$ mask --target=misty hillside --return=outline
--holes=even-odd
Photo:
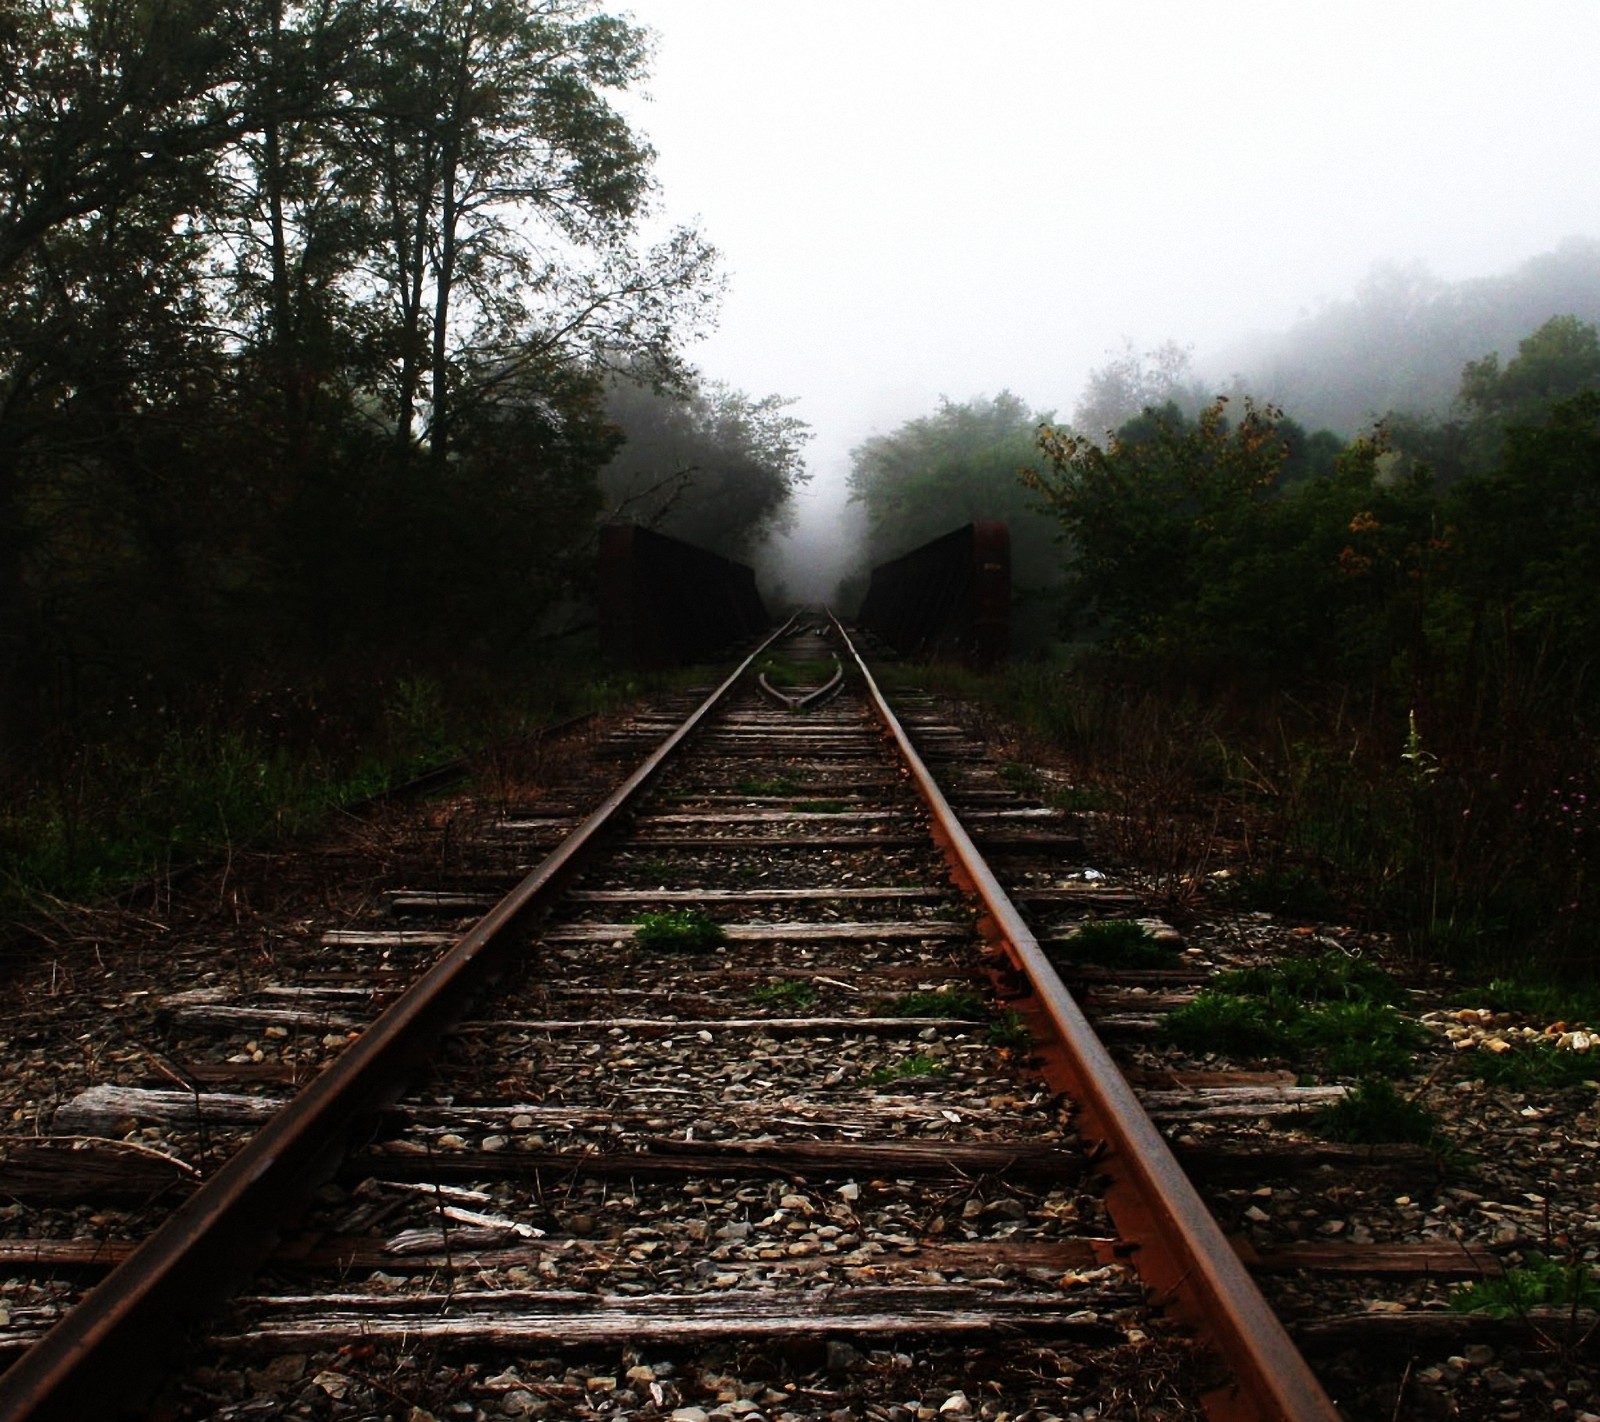
[[[1421,266],[1379,268],[1349,300],[1332,303],[1278,335],[1261,338],[1234,348],[1219,362],[1239,390],[1276,403],[1304,426],[1353,435],[1390,410],[1446,415],[1457,393],[1463,366],[1493,351],[1513,356],[1519,341],[1555,314],[1573,314],[1588,322],[1600,322],[1600,239],[1575,238],[1503,275],[1453,283],[1435,277]]]

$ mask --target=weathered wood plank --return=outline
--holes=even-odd
[[[1289,1331],[1302,1350],[1317,1355],[1354,1349],[1401,1353],[1446,1346],[1459,1349],[1471,1343],[1537,1339],[1588,1340],[1590,1349],[1599,1333],[1600,1315],[1588,1309],[1573,1311],[1536,1309],[1510,1319],[1437,1311],[1371,1312],[1310,1321],[1287,1320]]]
[[[1312,1241],[1258,1248],[1248,1239],[1240,1235],[1231,1241],[1242,1261],[1253,1270],[1264,1272],[1286,1272],[1303,1269],[1346,1274],[1424,1274],[1445,1277],[1480,1277],[1504,1273],[1501,1261],[1489,1251],[1460,1242],[1435,1241],[1358,1244],[1336,1241]]]
[[[827,1334],[840,1337],[971,1336],[1029,1328],[1108,1342],[1120,1340],[1123,1332],[1087,1306],[1097,1301],[1093,1293],[1018,1293],[934,1286],[926,1288],[707,1292],[678,1296],[540,1295],[523,1294],[415,1296],[419,1311],[398,1313],[394,1296],[369,1299],[351,1296],[337,1307],[320,1306],[315,1313],[266,1320],[250,1332],[216,1338],[216,1345],[228,1350],[308,1351],[325,1345],[329,1337],[360,1337],[364,1343],[525,1349],[534,1346],[573,1347],[615,1342],[619,1337],[665,1343],[709,1342],[719,1339]],[[256,1307],[270,1306],[271,1300],[249,1300]]]
[[[693,1178],[709,1174],[774,1173],[798,1178],[823,1179],[861,1175],[873,1178],[941,1177],[952,1176],[977,1178],[1002,1172],[1015,1179],[1081,1180],[1088,1169],[1082,1153],[1053,1144],[899,1140],[883,1141],[694,1142],[647,1136],[638,1143],[642,1149],[602,1153],[590,1151],[451,1152],[428,1155],[390,1152],[381,1147],[355,1155],[345,1170],[352,1177],[481,1179],[491,1175],[567,1174],[590,1178]]]
[[[875,900],[930,902],[955,899],[954,890],[922,887],[890,887],[797,888],[767,888],[755,890],[697,889],[682,890],[636,889],[571,890],[565,896],[569,901],[581,903],[648,903],[661,902],[678,903],[813,902]]]
[[[970,937],[974,931],[970,924],[939,919],[904,921],[779,922],[723,925],[724,937],[734,942],[822,941],[826,940],[861,941],[919,939],[947,939]],[[590,943],[633,939],[637,926],[631,923],[593,923],[573,925],[544,931],[539,937],[545,943]]]
[[[226,1093],[195,1093],[100,1084],[89,1088],[58,1108],[52,1123],[53,1134],[95,1135],[115,1130],[128,1121],[183,1126],[257,1126],[286,1104],[285,1098]],[[777,1125],[801,1129],[866,1129],[887,1131],[910,1124],[1014,1121],[1024,1129],[1024,1119],[1013,1112],[963,1104],[958,1111],[921,1101],[913,1091],[882,1090],[863,1100],[844,1102],[788,1097],[781,1103],[718,1103],[715,1114],[723,1125],[750,1125],[752,1136]],[[417,1126],[436,1124],[443,1129],[492,1128],[503,1133],[515,1117],[527,1117],[531,1129],[578,1129],[615,1124],[649,1127],[650,1121],[697,1120],[709,1108],[694,1091],[660,1088],[634,1094],[651,1098],[649,1104],[620,1106],[519,1103],[500,1105],[459,1104],[443,1107],[399,1103],[385,1108],[384,1115]]]
[[[57,1143],[28,1142],[8,1142],[0,1166],[0,1196],[29,1200],[73,1201],[82,1199],[121,1202],[128,1200],[150,1199],[167,1190],[187,1191],[194,1186],[194,1171],[181,1160],[166,1160],[153,1151],[134,1151],[101,1145],[73,1148]]]
[[[814,1031],[869,1031],[882,1035],[912,1035],[930,1027],[954,1030],[982,1028],[982,1021],[972,1018],[930,1017],[859,1017],[852,1017],[680,1019],[656,1017],[606,1017],[582,1019],[489,1019],[464,1021],[454,1030],[458,1033],[494,1031],[524,1031],[557,1034],[619,1030],[664,1035],[703,1031],[763,1031],[775,1034],[802,1033]]]

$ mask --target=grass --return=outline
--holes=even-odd
[[[1600,1055],[1593,1051],[1582,1053],[1561,1049],[1553,1042],[1513,1045],[1507,1051],[1496,1053],[1481,1049],[1463,1054],[1472,1073],[1491,1085],[1521,1090],[1546,1091],[1579,1086],[1600,1080]]]
[[[634,920],[634,938],[639,945],[653,950],[685,952],[704,951],[724,943],[726,935],[721,925],[698,910],[669,910],[642,914]]]
[[[1304,1061],[1329,1074],[1364,1077],[1408,1071],[1416,1050],[1428,1039],[1424,1029],[1393,1006],[1404,997],[1401,988],[1386,974],[1360,960],[1331,953],[1319,959],[1300,959],[1218,975],[1211,986],[1169,1015],[1162,1030],[1168,1040],[1190,1052]]]
[[[736,782],[735,788],[738,793],[751,796],[772,797],[782,797],[794,794],[800,787],[798,782],[787,776],[778,775],[767,777],[746,777]]]
[[[757,671],[776,687],[813,687],[823,685],[833,677],[835,666],[832,660],[768,657],[758,664]]]
[[[1229,881],[1229,896],[1241,907],[1307,920],[1322,920],[1336,917],[1341,909],[1338,899],[1313,867],[1301,864],[1286,864],[1249,870]]]
[[[906,1079],[923,1079],[945,1075],[948,1071],[947,1065],[940,1059],[924,1054],[918,1053],[876,1069],[869,1073],[866,1079],[869,1084],[883,1085]]]
[[[1007,1010],[994,1020],[986,1034],[986,1041],[992,1046],[1014,1050],[1025,1050],[1033,1046],[1034,1039],[1021,1013],[1014,1010]]]
[[[1518,1012],[1550,1022],[1560,1021],[1600,1023],[1600,987],[1555,982],[1545,979],[1527,979],[1497,977],[1479,985],[1459,989],[1452,995],[1456,1006],[1486,1008],[1492,1011]]]
[[[1043,792],[1043,781],[1036,768],[1017,762],[1009,761],[1002,764],[997,771],[998,778],[1011,789],[1023,795],[1040,796]]]
[[[1410,1143],[1429,1145],[1435,1142],[1439,1125],[1433,1114],[1418,1102],[1401,1096],[1390,1081],[1381,1077],[1364,1078],[1343,1097],[1320,1112],[1314,1127],[1319,1134],[1332,1141],[1361,1144]]]
[[[1600,1309],[1600,1279],[1592,1269],[1580,1263],[1563,1263],[1535,1251],[1528,1251],[1521,1266],[1506,1269],[1500,1277],[1486,1278],[1454,1289],[1448,1299],[1449,1307],[1456,1312],[1482,1314],[1500,1320],[1517,1319],[1536,1309]]]
[[[1219,974],[1211,981],[1214,990],[1270,998],[1286,998],[1321,1004],[1337,1002],[1394,1005],[1405,1000],[1404,991],[1391,976],[1363,959],[1352,958],[1340,953],[1328,953],[1315,958],[1298,958]]]
[[[933,991],[917,991],[881,1001],[876,1007],[877,1015],[902,1018],[955,1018],[980,1020],[987,1016],[987,1006],[979,995],[967,989],[946,988]]]
[[[654,687],[654,681],[595,678],[593,657],[577,655],[542,663],[531,677],[500,674],[485,683],[459,673],[363,674],[353,684],[310,673],[299,684],[254,688],[202,688],[154,706],[126,703],[91,721],[60,725],[27,764],[0,765],[0,915],[19,918],[49,901],[90,902],[192,863],[219,859],[239,847],[317,832],[342,810],[458,756],[487,747],[491,775],[502,772],[518,736],[576,714],[625,704]]]
[[[751,999],[762,1006],[785,1008],[800,1012],[807,1011],[815,1005],[819,995],[815,984],[804,980],[780,980],[761,985],[751,991]]]
[[[1172,966],[1181,959],[1177,945],[1159,940],[1144,926],[1131,920],[1109,919],[1088,921],[1080,925],[1067,944],[1053,945],[1052,951],[1060,956],[1109,968],[1151,968]]]

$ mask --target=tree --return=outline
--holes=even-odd
[[[376,0],[379,55],[356,97],[375,116],[360,149],[374,189],[380,293],[374,324],[385,351],[385,389],[399,451],[425,441],[435,468],[447,461],[457,420],[550,359],[618,351],[671,368],[675,344],[710,290],[715,253],[691,232],[680,231],[646,253],[634,250],[634,230],[650,191],[650,153],[608,98],[639,78],[647,58],[646,32],[595,9],[592,0]]]
[[[810,436],[809,426],[786,410],[794,402],[774,394],[757,400],[723,384],[687,377],[671,386],[654,386],[638,378],[618,376],[610,384],[606,406],[626,443],[600,474],[609,516],[625,518],[739,559],[748,559],[764,537],[785,527],[795,492],[808,478],[802,449]]]
[[[92,666],[109,689],[136,676],[197,688],[252,659],[313,663],[348,646],[451,649],[497,614],[525,629],[575,565],[598,508],[597,472],[616,448],[599,400],[599,368],[610,362],[666,376],[717,293],[712,249],[690,230],[649,247],[640,231],[652,190],[651,154],[613,102],[644,71],[646,33],[586,0],[173,0],[17,0],[0,26],[0,328],[0,731],[11,748],[38,730],[37,698]],[[435,534],[515,509],[531,526],[483,540],[474,572],[447,597],[422,598],[415,568],[435,555]]]
[[[979,519],[1029,518],[1029,508],[1017,484],[1017,471],[1032,458],[1037,428],[1050,416],[1032,410],[1014,394],[1004,390],[994,397],[981,397],[962,403],[942,399],[937,413],[909,421],[888,434],[872,436],[853,450],[848,481],[852,500],[864,504],[869,522],[869,553],[874,562],[899,555],[961,525]]]
[[[1121,353],[1091,372],[1073,417],[1073,427],[1094,440],[1110,433],[1147,410],[1173,406],[1188,415],[1196,412],[1206,401],[1205,391],[1193,375],[1190,350],[1170,341],[1141,355],[1128,342]]]
[[[1248,402],[1235,422],[1221,398],[1190,421],[1171,408],[1127,425],[1105,448],[1069,432],[1046,429],[1039,440],[1046,465],[1023,475],[1058,521],[1068,549],[1067,606],[1073,627],[1096,634],[1107,647],[1179,673],[1210,679],[1266,673],[1281,683],[1339,667],[1350,674],[1377,675],[1413,623],[1388,617],[1396,591],[1405,585],[1429,519],[1425,484],[1386,487],[1378,478],[1381,445],[1358,441],[1331,467],[1288,478],[1304,433],[1274,408]],[[1372,636],[1374,617],[1385,631]]]

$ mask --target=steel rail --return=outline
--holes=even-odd
[[[1120,1236],[1132,1246],[1136,1270],[1158,1297],[1170,1297],[1179,1315],[1211,1341],[1233,1376],[1233,1386],[1205,1399],[1212,1416],[1251,1422],[1341,1422],[1342,1416],[1275,1315],[1023,919],[973,843],[842,626],[834,625],[858,668],[880,721],[897,747],[933,820],[934,831],[958,880],[979,897],[989,918],[984,931],[1001,943],[1013,965],[1024,975],[1057,1038],[1069,1090],[1079,1107],[1078,1126],[1094,1154],[1096,1168],[1110,1179],[1107,1202]]]
[[[508,932],[545,907],[589,849],[734,687],[755,659],[790,628],[788,623],[769,637],[551,853],[466,933],[321,1074],[303,1089],[46,1335],[0,1376],[0,1422],[82,1422],[82,1418],[135,1415],[188,1328],[216,1308],[265,1257],[319,1185],[333,1175],[355,1128],[396,1094],[433,1044],[470,1005],[474,996],[518,951]]]

